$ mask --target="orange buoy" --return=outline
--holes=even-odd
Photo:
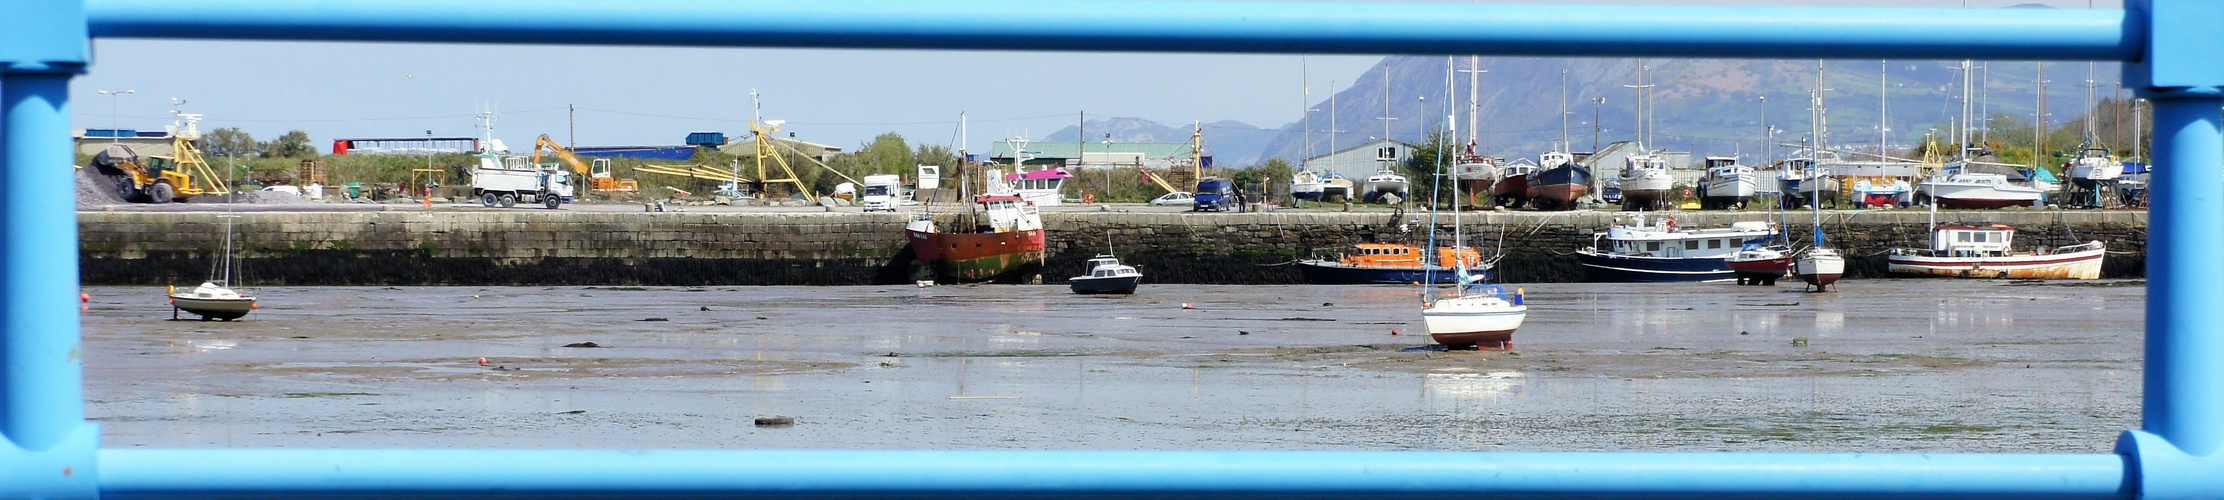
[[[488,364],[487,358],[483,357],[476,358],[479,365],[484,366]]]

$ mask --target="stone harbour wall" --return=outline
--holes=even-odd
[[[235,228],[242,280],[255,285],[840,285],[909,282],[913,277],[900,214],[820,213],[648,213],[492,210],[488,211],[263,212],[238,213]],[[1085,259],[1110,249],[1157,283],[1266,284],[1302,282],[1293,260],[1330,256],[1356,242],[1427,242],[1427,212],[1284,212],[1236,214],[1057,212],[1043,214],[1051,242],[1042,277],[1050,283],[1083,273]],[[221,212],[80,212],[82,278],[87,284],[184,284],[205,278],[223,241]],[[1609,212],[1497,212],[1465,215],[1460,222],[1473,245],[1506,252],[1499,265],[1501,280],[1511,283],[1579,281],[1583,276],[1573,254],[1620,215]],[[2000,223],[2018,227],[2019,247],[2099,240],[2110,246],[2104,277],[2143,277],[2145,212],[1948,211],[1937,214],[1939,223]],[[1831,244],[1848,254],[1851,278],[1881,276],[1889,248],[1927,245],[1927,214],[1919,210],[1825,212],[1823,226]],[[1767,220],[1765,213],[1671,212],[1683,227],[1716,227],[1743,220]],[[1786,229],[1802,242],[1812,234],[1809,214],[1793,212]],[[1451,221],[1439,216],[1440,238],[1449,238]]]

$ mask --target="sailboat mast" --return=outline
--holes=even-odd
[[[1309,170],[1309,161],[1313,156],[1313,147],[1310,134],[1312,130],[1310,119],[1311,106],[1309,82],[1309,62],[1306,56],[1301,56],[1301,81],[1302,97],[1301,108],[1304,124],[1304,158],[1300,160],[1299,171]]]
[[[1560,113],[1563,119],[1562,134],[1562,139],[1561,144],[1565,151],[1572,151],[1572,146],[1570,142],[1568,129],[1569,125],[1568,116],[1568,90],[1567,81],[1568,71],[1564,67],[1561,72],[1561,84]]]
[[[1886,82],[1888,77],[1888,60],[1880,60],[1879,97],[1879,137],[1877,158],[1879,162],[1886,161],[1888,137],[1888,121],[1887,117],[1888,99],[1888,87]]]
[[[2040,167],[2044,140],[2047,127],[2046,119],[2045,96],[2044,61],[2037,62],[2035,104],[2034,129],[2034,140],[2032,148],[2032,168],[2036,169]]]
[[[1468,145],[1471,149],[1477,144],[1478,136],[1479,94],[1479,74],[1483,72],[1479,67],[1479,56],[1470,55],[1469,82],[1470,98],[1468,102],[1468,127],[1469,137]],[[1565,126],[1562,133],[1565,137]]]

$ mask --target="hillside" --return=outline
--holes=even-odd
[[[1206,154],[1213,156],[1217,165],[1244,166],[1260,162],[1268,142],[1284,131],[1275,129],[1266,129],[1236,121],[1224,120],[1202,124]],[[1092,142],[1102,142],[1108,139],[1114,142],[1188,142],[1191,138],[1194,124],[1164,124],[1140,118],[1118,117],[1105,119],[1091,119],[1084,122],[1088,136],[1085,140]],[[1046,136],[1037,142],[1072,142],[1077,139],[1078,127],[1069,125]]]
[[[1655,88],[1654,147],[1705,154],[1760,154],[1764,91],[1768,123],[1778,129],[1778,143],[1800,143],[1810,135],[1809,91],[1815,79],[1816,61],[1758,60],[1646,59]],[[1561,71],[1567,74],[1568,137],[1578,151],[1592,148],[1593,97],[1606,99],[1597,109],[1599,144],[1632,139],[1636,132],[1635,90],[1638,60],[1484,57],[1479,66],[1489,72],[1479,76],[1479,149],[1491,154],[1532,157],[1561,141]],[[1304,155],[1308,127],[1314,155],[1364,143],[1384,134],[1384,98],[1389,95],[1389,137],[1417,142],[1455,110],[1464,129],[1469,86],[1463,73],[1452,83],[1454,110],[1446,110],[1446,57],[1388,57],[1352,84],[1317,104],[1306,128],[1294,123],[1266,142],[1262,156],[1296,160]],[[1904,152],[1935,127],[1942,133],[1959,111],[1958,61],[1889,61],[1889,149]],[[1828,142],[1838,147],[1873,151],[1878,140],[1879,61],[1829,61],[1826,66]],[[1977,112],[2029,117],[2036,107],[2034,75],[2038,62],[1994,62],[1978,75]],[[2085,63],[2046,63],[2047,105],[2053,125],[2079,118],[2085,108]],[[2094,65],[2098,99],[2113,96],[2120,69],[2111,62]],[[2101,124],[2103,138],[2113,135],[2111,124]],[[1468,68],[1468,58],[1455,58],[1459,70]],[[1389,73],[1386,93],[1383,73]]]

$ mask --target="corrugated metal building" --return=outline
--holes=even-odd
[[[1412,145],[1394,140],[1379,140],[1307,159],[1300,168],[1325,173],[1338,173],[1352,179],[1363,179],[1388,165],[1392,168],[1409,157],[1412,151]]]

